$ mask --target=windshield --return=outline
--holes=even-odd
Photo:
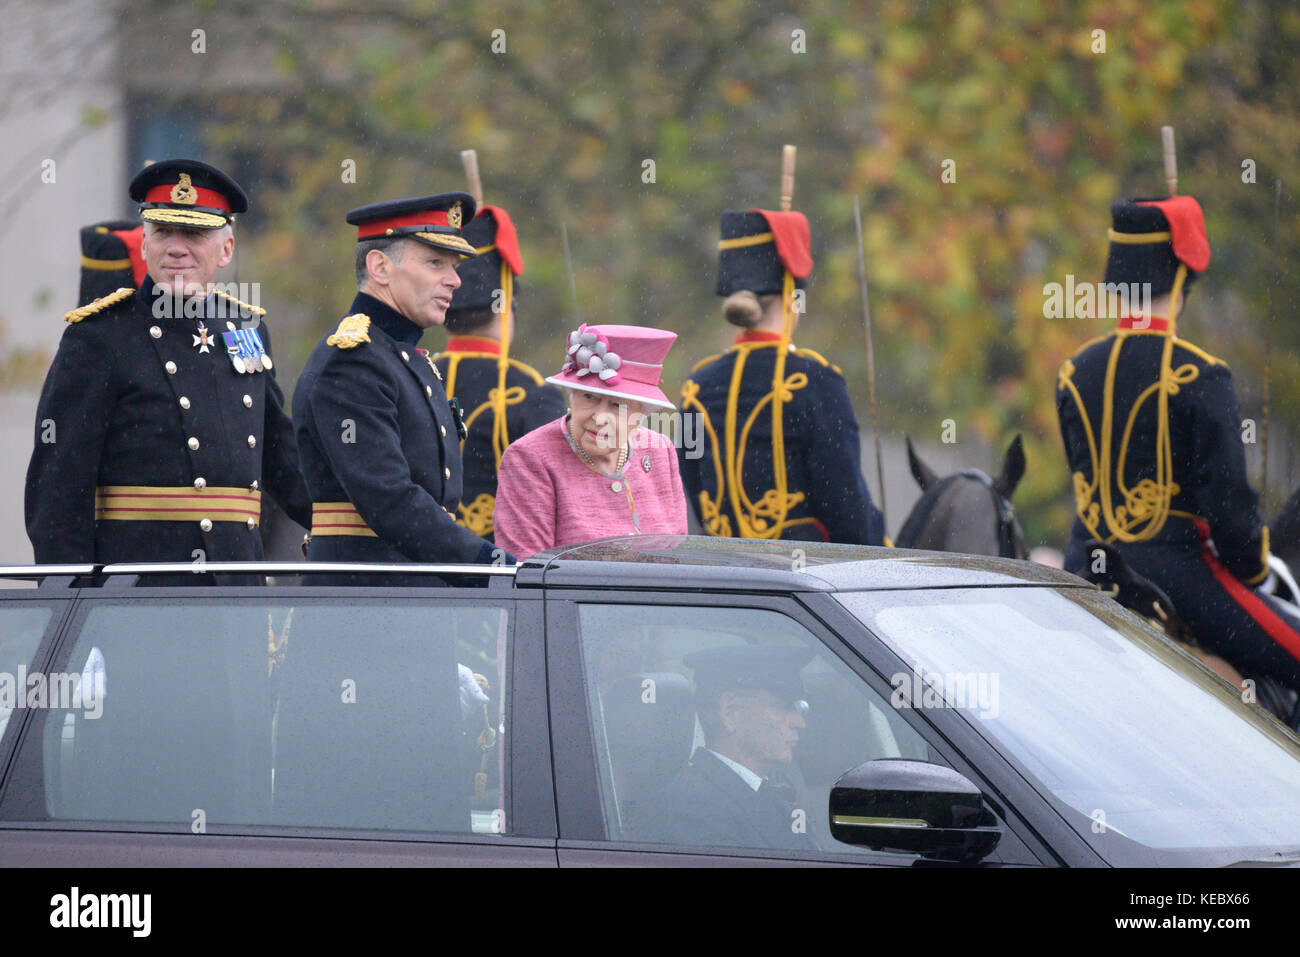
[[[1126,864],[1219,864],[1294,856],[1300,837],[1300,742],[1227,684],[1108,598],[1088,589],[984,588],[910,592],[841,593],[835,597],[905,660],[910,671],[891,676],[894,707],[958,707],[982,735],[1021,766],[1076,829],[1107,861]]]

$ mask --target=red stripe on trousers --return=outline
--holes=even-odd
[[[1207,542],[1208,526],[1196,521],[1197,531],[1202,533],[1202,556],[1210,568],[1215,579],[1238,605],[1243,608],[1260,627],[1295,659],[1300,660],[1300,636],[1265,602],[1252,590],[1233,576],[1211,551]]]

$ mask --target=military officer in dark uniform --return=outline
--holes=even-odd
[[[792,764],[807,708],[800,671],[812,658],[812,649],[748,645],[723,647],[689,654],[682,661],[694,670],[696,709],[707,745],[695,751],[688,766],[654,795],[631,823],[634,837],[648,842],[701,846],[726,846],[814,850],[814,844],[804,828],[797,825],[795,788],[783,774]]]
[[[1066,557],[1066,569],[1082,574],[1097,560],[1085,544],[1092,538],[1114,543],[1131,567],[1167,592],[1198,641],[1247,675],[1271,677],[1300,692],[1300,620],[1259,587],[1268,579],[1268,531],[1258,514],[1256,493],[1247,481],[1239,408],[1227,364],[1176,335],[1176,320],[1190,285],[1209,264],[1210,250],[1200,206],[1192,196],[1115,201],[1105,282],[1128,285],[1150,283],[1150,315],[1137,307],[1119,318],[1115,331],[1087,343],[1060,367],[1057,391],[1058,416],[1073,484],[1077,515]]]
[[[462,236],[462,223],[474,215],[474,199],[467,193],[448,193],[369,205],[349,212],[346,220],[359,229],[355,266],[359,290],[346,316],[315,347],[298,382],[293,407],[304,473],[314,503],[309,558],[314,561],[392,563],[500,563],[514,560],[456,522],[452,511],[461,496],[462,480],[457,416],[447,401],[440,372],[418,344],[426,328],[441,323],[460,283],[456,270],[461,259],[474,256],[474,248]],[[413,576],[358,576],[347,579],[350,584],[438,584],[430,579]]]
[[[233,254],[232,218],[247,209],[247,198],[237,183],[216,168],[191,160],[169,160],[148,166],[131,181],[130,197],[140,204],[143,227],[141,251],[148,270],[137,291],[129,285],[66,314],[67,327],[39,398],[34,447],[26,482],[26,524],[38,563],[247,561],[262,558],[259,522],[262,491],[270,492],[297,521],[309,521],[310,501],[298,467],[296,442],[272,369],[264,312],[212,287],[216,273]]]
[[[520,276],[524,267],[513,222],[503,208],[484,205],[464,228],[465,239],[476,248],[477,256],[459,268],[460,285],[446,314],[445,327],[450,334],[445,351],[433,356],[443,378],[446,393],[456,401],[464,413],[468,436],[460,442],[464,466],[464,487],[456,513],[459,524],[492,541],[497,474],[503,452],[512,441],[564,415],[566,408],[564,396],[531,366],[509,356],[514,327]]]
[[[873,503],[861,471],[861,452],[856,420],[841,370],[810,349],[795,349],[791,340],[799,320],[800,294],[812,269],[809,226],[801,212],[748,211],[723,213],[717,289],[727,321],[743,329],[729,351],[697,363],[683,389],[681,410],[701,416],[705,449],[699,458],[681,454],[681,472],[686,493],[705,532],[711,535],[880,545],[884,538],[883,517]]]

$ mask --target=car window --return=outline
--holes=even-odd
[[[19,709],[32,706],[44,707],[48,705],[49,684],[45,676],[32,673],[33,657],[52,616],[52,609],[47,606],[27,604],[15,604],[0,608],[0,737],[3,737],[11,716]],[[56,682],[56,693],[62,693],[63,684]],[[65,691],[70,697],[73,690],[81,690],[68,686]]]
[[[1300,783],[1300,742],[1237,691],[1110,599],[1088,589],[1011,588],[849,593],[835,596],[900,655],[908,669],[890,679],[919,707],[957,708],[987,741],[1017,759],[1080,835],[1108,859],[1131,865],[1165,864],[1211,866],[1297,853],[1300,830],[1294,814]]]
[[[666,844],[687,847],[728,846],[803,851],[859,852],[830,838],[827,811],[829,789],[844,772],[878,757],[932,758],[925,743],[886,703],[804,626],[780,613],[762,609],[585,604],[578,608],[586,686],[609,840],[624,842]]]
[[[89,707],[47,711],[39,734],[25,736],[23,759],[39,763],[43,802],[25,801],[26,813],[40,819],[180,824],[195,832],[217,824],[465,833],[508,833],[505,743],[508,739],[506,668],[511,621],[507,605],[486,603],[306,604],[207,601],[203,603],[102,603],[89,611],[67,658],[68,667],[95,675],[98,694]]]

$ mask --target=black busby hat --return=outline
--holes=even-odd
[[[445,326],[449,332],[458,332],[457,326],[471,313],[493,308],[502,284],[502,266],[511,271],[512,297],[517,297],[520,290],[519,278],[524,268],[513,223],[503,208],[485,205],[464,227],[463,236],[475,249],[478,258],[464,264],[457,272],[462,283],[454,293],[451,306],[447,311]]]
[[[1209,264],[1210,252],[1202,210],[1194,197],[1183,195],[1163,198],[1116,199],[1111,208],[1113,225],[1109,232],[1110,242],[1104,277],[1106,283],[1150,283],[1152,296],[1164,295],[1172,290],[1180,263],[1186,266],[1185,291]]]
[[[476,256],[475,247],[465,240],[462,231],[464,224],[474,218],[476,207],[472,195],[462,192],[447,193],[370,204],[348,211],[346,218],[347,223],[358,226],[358,241],[382,238],[402,238],[413,239],[431,246],[456,252],[466,259]]]
[[[143,220],[156,223],[206,229],[215,229],[229,224],[235,215],[246,212],[249,199],[235,180],[216,168],[196,160],[171,159],[149,164],[134,177],[129,187],[129,194],[132,200],[140,204],[140,215]]]
[[[813,649],[800,647],[763,645],[733,645],[691,653],[683,657],[683,663],[693,669],[697,696],[708,696],[731,690],[766,690],[792,703],[804,698],[805,692],[800,671],[813,657]]]
[[[722,214],[717,287],[717,294],[724,297],[745,289],[758,295],[779,294],[783,291],[784,275],[787,270],[794,276],[795,288],[806,288],[806,279],[812,268],[809,226],[802,213],[752,209],[745,211],[727,211]]]
[[[124,287],[138,287],[146,272],[146,265],[141,254],[142,223],[128,221],[107,221],[83,227],[80,231],[81,267],[78,305],[82,306]]]

